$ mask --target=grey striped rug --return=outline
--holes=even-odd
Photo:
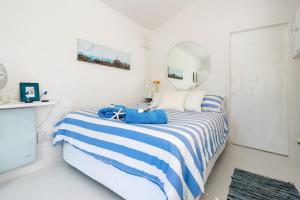
[[[232,177],[232,181],[229,189],[228,200],[300,200],[300,195],[296,188],[293,184],[269,178],[238,169],[235,169]]]

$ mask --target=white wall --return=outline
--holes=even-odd
[[[143,98],[146,75],[147,51],[141,48],[141,34],[150,35],[147,30],[97,0],[29,0],[25,1],[13,0],[0,0],[0,61],[7,68],[9,77],[7,86],[0,92],[0,96],[9,95],[13,99],[18,99],[19,93],[18,82],[39,82],[41,90],[48,89],[49,97],[57,100],[65,98],[73,102],[74,108],[85,107],[92,107],[114,103],[130,104],[139,102]],[[76,61],[77,38],[82,38],[131,54],[131,71],[129,71]],[[53,148],[49,141],[39,146],[39,157],[36,164],[0,175],[0,181],[41,167],[49,164],[53,161],[60,159],[60,148]],[[38,121],[42,122],[49,109],[38,110]]]
[[[297,8],[300,4],[300,0],[228,0],[224,1],[218,0],[197,0],[152,33],[151,56],[150,55],[151,65],[151,71],[149,74],[149,79],[161,80],[161,90],[172,90],[176,89],[164,78],[163,67],[164,59],[169,49],[179,42],[186,41],[195,41],[201,44],[208,49],[211,57],[212,65],[211,71],[206,82],[200,87],[212,93],[217,93],[229,96],[229,54],[230,50],[229,45],[230,32],[246,29],[269,25],[288,22],[295,13]],[[288,80],[289,100],[288,104],[289,112],[289,147],[290,157],[296,159],[300,160],[300,145],[296,145],[296,136],[300,137],[300,102],[299,104],[300,92],[299,88],[300,82],[300,61],[288,60],[289,64],[288,69]]]

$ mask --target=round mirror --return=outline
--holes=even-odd
[[[7,73],[5,68],[0,62],[0,89],[1,89],[6,85],[7,81]]]
[[[211,66],[210,56],[206,48],[199,44],[194,42],[187,41],[178,44],[171,49],[168,53],[166,57],[165,64],[165,73],[167,78],[176,88],[183,89],[191,89],[200,86],[207,78],[209,74]]]

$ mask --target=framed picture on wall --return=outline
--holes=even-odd
[[[20,85],[20,98],[21,102],[25,102],[29,103],[35,101],[40,101],[39,84],[37,83],[27,83],[21,82]]]
[[[78,39],[78,45],[77,60],[79,61],[97,64],[126,70],[130,70],[131,67],[130,62],[130,54],[126,53],[109,48],[96,43],[81,39]]]

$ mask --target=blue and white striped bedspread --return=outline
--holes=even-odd
[[[151,181],[159,186],[169,200],[193,200],[200,197],[204,190],[203,173],[206,168],[209,161],[218,149],[226,140],[228,133],[227,125],[224,113],[204,112],[200,113],[190,112],[182,112],[167,110],[169,120],[168,124],[156,125],[127,124],[120,121],[99,118],[96,110],[83,110],[66,115],[55,127],[54,132],[54,145],[67,142],[80,150],[97,159],[114,166],[128,173],[143,177]]]

